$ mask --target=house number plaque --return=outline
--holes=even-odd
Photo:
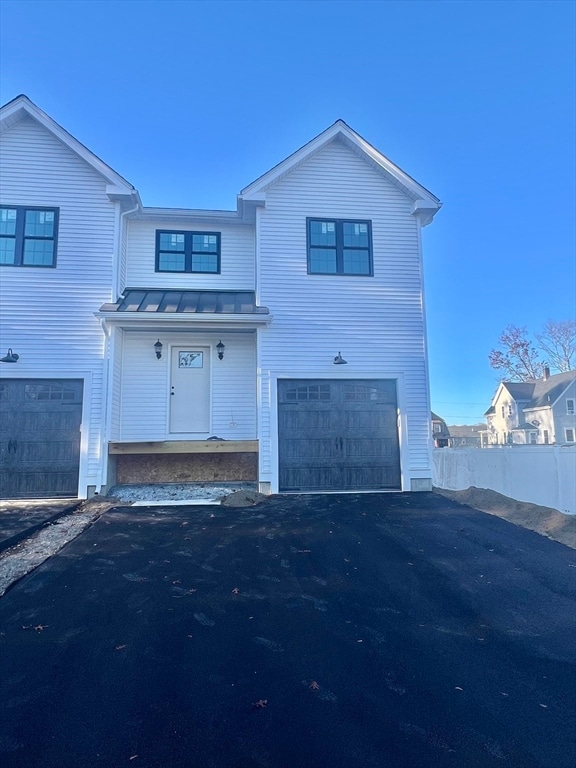
[[[203,352],[185,351],[179,351],[179,368],[203,368]]]

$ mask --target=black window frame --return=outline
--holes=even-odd
[[[174,274],[208,274],[212,275],[221,273],[221,233],[212,231],[165,230],[156,230],[155,271],[159,273]],[[160,239],[162,235],[184,235],[184,270],[173,270],[160,268],[160,253],[167,253],[160,250]],[[193,251],[193,237],[196,236],[215,236],[217,240],[217,248],[216,252],[217,260],[217,270],[200,270],[192,268],[194,255],[206,255],[206,251]],[[173,253],[182,253],[180,250]],[[213,255],[209,251],[209,255]]]
[[[307,252],[307,268],[308,274],[341,277],[374,277],[373,257],[372,221],[348,218],[342,219],[315,216],[306,218]],[[368,248],[353,247],[349,250],[366,250],[368,254],[369,272],[350,272],[344,270],[344,253],[346,249],[344,245],[344,224],[363,224],[368,226]],[[310,252],[312,248],[331,250],[336,250],[336,272],[325,272],[312,270]],[[312,222],[323,223],[335,223],[335,246],[327,246],[311,245],[311,226]]]
[[[56,268],[57,264],[58,235],[59,225],[59,208],[50,206],[31,206],[13,205],[5,203],[0,203],[0,209],[16,210],[16,229],[14,235],[4,235],[0,234],[0,239],[13,239],[15,243],[14,254],[14,262],[10,263],[0,262],[0,267],[16,267],[48,269]],[[25,234],[26,212],[33,211],[50,212],[54,214],[53,237],[48,237],[30,236]],[[53,255],[51,264],[30,264],[24,262],[25,243],[29,240],[40,240],[44,241],[49,240],[53,242]]]

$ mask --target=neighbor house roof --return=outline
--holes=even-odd
[[[540,379],[534,383],[534,388],[530,402],[524,408],[525,410],[553,405],[572,382],[576,381],[576,370],[551,376],[545,381]]]
[[[552,406],[572,382],[576,381],[576,370],[549,376],[545,379],[540,379],[523,382],[502,382],[492,402],[491,406],[484,415],[489,415],[495,412],[494,404],[498,399],[503,387],[516,402],[522,403],[522,409],[527,410]]]

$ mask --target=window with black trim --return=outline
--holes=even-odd
[[[326,274],[368,276],[373,276],[371,221],[308,218],[307,223],[308,257],[308,274]]]
[[[215,273],[220,273],[220,233],[208,232],[164,231],[156,231],[156,272]]]
[[[43,267],[54,267],[56,262],[58,223],[58,216],[59,210],[55,208],[49,208],[14,206],[1,206],[0,211],[0,265]]]

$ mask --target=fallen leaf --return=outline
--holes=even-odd
[[[455,690],[463,691],[464,689],[459,686],[455,686]]]
[[[267,706],[268,700],[261,699],[257,701],[252,703],[252,707],[255,708],[266,708]]]
[[[320,690],[320,686],[319,685],[316,681],[312,681],[308,686],[310,690]]]
[[[237,595],[241,592],[240,591],[239,588],[235,587],[232,591],[232,594]]]
[[[118,651],[123,650],[127,648],[127,645],[125,644],[121,645],[119,645],[115,647],[115,650]]]
[[[541,702],[539,706],[543,708],[548,708],[548,706],[544,704],[543,705]]]
[[[136,755],[131,756],[129,759],[129,761],[131,761],[139,757],[140,756],[136,754]]]

